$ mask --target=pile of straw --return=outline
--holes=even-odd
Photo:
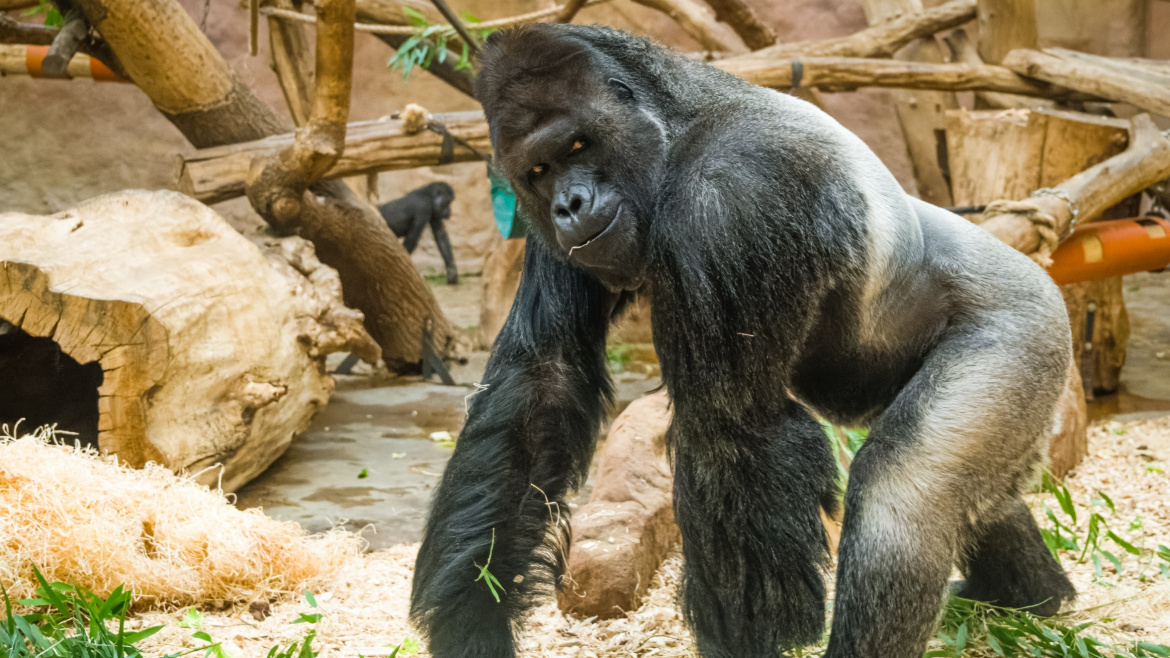
[[[77,584],[104,596],[121,584],[131,589],[139,606],[245,602],[291,594],[323,581],[361,552],[362,540],[354,534],[338,531],[310,538],[297,523],[275,521],[255,510],[239,511],[220,493],[152,465],[142,470],[129,469],[90,450],[58,444],[48,428],[16,440],[5,429],[0,432],[0,581],[13,599],[30,596],[35,588],[34,565],[48,580]]]

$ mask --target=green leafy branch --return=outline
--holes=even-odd
[[[45,15],[44,25],[48,27],[62,27],[64,24],[64,19],[58,8],[48,0],[39,0],[37,6],[33,7],[21,14],[23,16]]]
[[[469,46],[460,40],[453,27],[447,24],[430,24],[425,16],[416,10],[403,6],[403,13],[410,26],[416,28],[416,32],[399,47],[388,63],[389,68],[401,68],[404,80],[408,78],[415,66],[427,69],[435,62],[444,63],[449,56],[448,43],[457,40],[461,45],[461,51],[454,67],[457,71],[471,68]],[[480,21],[472,15],[465,13],[461,15],[469,32],[482,40],[496,28],[475,28]]]

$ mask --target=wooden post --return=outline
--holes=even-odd
[[[939,161],[939,143],[945,128],[945,112],[958,106],[955,94],[948,92],[920,91],[895,91],[891,94],[906,143],[907,149],[914,171],[919,195],[922,199],[940,206],[951,206],[951,192]],[[863,0],[868,22],[874,26],[903,16],[923,12],[921,0]],[[932,38],[922,38],[911,42],[895,55],[896,59],[908,61],[941,63],[945,60],[938,45]]]
[[[997,64],[1002,62],[1007,53],[1014,49],[1037,47],[1038,39],[1035,5],[1035,0],[978,0],[979,52],[985,62]]]

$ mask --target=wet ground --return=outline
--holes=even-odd
[[[297,521],[313,533],[343,522],[351,529],[369,528],[364,533],[373,550],[420,539],[427,502],[453,447],[446,439],[456,437],[464,421],[465,400],[482,376],[487,353],[474,353],[467,364],[452,369],[459,386],[444,386],[414,378],[371,377],[368,368],[360,365],[355,376],[339,376],[336,395],[307,431],[295,439],[288,452],[256,480],[238,492],[240,507],[262,507],[267,514],[281,519]],[[1140,274],[1126,277],[1125,294],[1132,330],[1120,393],[1094,400],[1090,409],[1093,417],[1127,420],[1170,413],[1170,274]],[[479,278],[468,277],[459,287],[435,286],[437,296],[453,321],[464,328],[478,324]],[[642,363],[632,363],[614,377],[618,387],[617,412],[634,399],[661,384],[658,377],[642,373]],[[1156,452],[1170,455],[1170,445],[1149,447]],[[581,503],[588,499],[589,485],[574,500]],[[635,359],[646,358],[639,350],[632,350]],[[333,355],[334,366],[342,355]]]
[[[371,374],[370,367],[360,364],[351,376],[337,376],[336,393],[306,431],[294,439],[288,451],[258,478],[236,493],[240,508],[260,507],[274,518],[297,521],[310,532],[320,532],[341,523],[351,530],[366,529],[363,534],[373,550],[420,539],[428,500],[451,453],[465,416],[465,398],[474,392],[486,364],[487,352],[472,353],[467,363],[451,368],[458,386],[446,386],[416,377],[393,378]],[[453,322],[464,328],[478,324],[478,306],[482,287],[479,277],[466,277],[459,286],[434,285],[436,295]],[[657,377],[633,371],[614,375],[617,388],[615,415],[631,401],[661,384]],[[584,502],[590,490],[586,486],[573,500]],[[329,362],[334,368],[344,355],[332,355]]]

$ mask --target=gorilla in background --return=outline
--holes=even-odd
[[[458,283],[458,273],[449,238],[445,230],[444,221],[450,217],[450,206],[456,196],[450,185],[444,182],[435,182],[412,191],[399,199],[389,202],[378,207],[380,214],[397,237],[405,237],[404,246],[408,253],[413,253],[425,229],[429,225],[445,265],[447,285],[454,285]]]
[[[676,516],[684,539],[683,609],[703,657],[769,657],[820,639],[826,618],[824,574],[830,558],[818,508],[836,507],[834,455],[813,413],[838,424],[871,427],[850,471],[828,658],[920,658],[957,565],[964,575],[960,595],[1051,615],[1076,592],[1046,546],[1021,496],[1041,463],[1072,353],[1068,322],[1059,290],[1039,267],[968,221],[908,196],[863,142],[815,107],[609,28],[536,24],[493,34],[481,52],[476,94],[484,106],[496,155],[532,223],[521,286],[451,460],[435,494],[413,578],[412,615],[436,657],[513,657],[521,621],[561,575],[568,540],[564,496],[583,481],[612,387],[605,359],[606,328],[635,292],[650,298],[655,346],[675,412],[667,439],[674,459]],[[478,574],[485,565],[506,589],[497,600]]]

